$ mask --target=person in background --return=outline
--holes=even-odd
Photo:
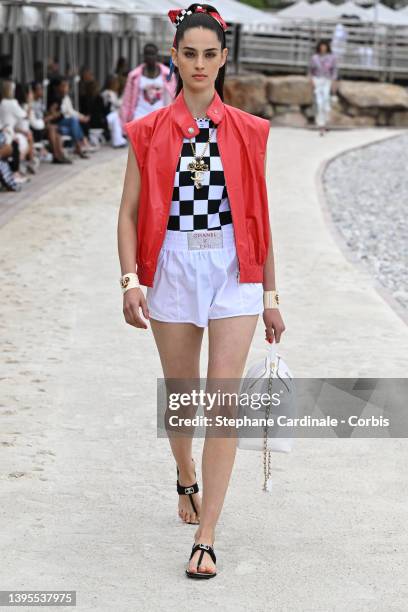
[[[52,163],[57,164],[72,164],[71,160],[65,156],[61,136],[58,132],[57,126],[51,122],[57,116],[52,113],[47,113],[44,101],[44,96],[42,82],[32,82],[32,95],[31,112],[29,116],[30,125],[34,138],[34,142],[41,142],[46,139],[49,141],[52,153]],[[48,157],[44,146],[42,153],[44,160]]]
[[[107,115],[106,116],[107,123],[109,128],[111,143],[114,148],[119,147],[123,147],[127,145],[127,140],[123,137],[119,113],[121,102],[118,95],[119,89],[119,79],[117,75],[108,75],[104,88],[101,94]]]
[[[315,102],[317,111],[316,116],[316,123],[319,128],[319,132],[321,136],[328,130],[327,123],[331,108],[331,91],[335,89],[331,86],[338,76],[337,63],[335,55],[331,51],[329,40],[321,39],[316,46],[316,51],[310,59],[308,73],[313,85]]]
[[[90,93],[89,83],[93,83],[95,80],[93,73],[88,66],[82,66],[80,70],[80,79],[78,83],[78,108],[80,113],[85,116],[90,116],[89,106],[93,103],[89,99],[89,91]],[[82,127],[84,132],[86,136],[88,136],[90,124],[88,123],[83,123]]]
[[[33,146],[35,150],[34,144],[38,142],[41,143],[44,139],[46,135],[45,130],[45,123],[43,117],[38,117],[35,115],[33,106],[34,102],[34,98],[31,85],[17,83],[15,93],[16,98],[20,106],[26,112],[26,118],[21,120],[20,124],[27,132],[31,132],[33,141]],[[40,160],[38,157],[34,157],[36,167],[38,166],[41,158],[40,154]],[[41,153],[43,158],[46,152],[43,145]]]
[[[47,77],[50,81],[54,79],[59,78],[60,73],[59,64],[56,58],[50,58],[48,59],[47,70]]]
[[[69,135],[74,143],[74,151],[81,159],[88,159],[89,157],[85,151],[86,143],[83,131],[81,125],[81,120],[84,122],[89,122],[89,117],[84,116],[73,108],[72,102],[69,96],[69,85],[66,79],[61,77],[53,80],[50,88],[48,104],[48,113],[52,115],[51,123],[57,125],[59,133],[65,135]]]
[[[116,67],[115,74],[118,78],[119,85],[118,94],[120,99],[123,95],[129,70],[128,60],[123,56],[118,59]]]
[[[28,115],[31,103],[30,99],[27,100],[27,109],[24,110],[15,96],[16,88],[19,95],[22,87],[18,87],[11,81],[3,81],[2,92],[2,99],[0,103],[0,122],[4,127],[9,129],[12,136],[12,140],[17,140],[19,147],[20,159],[26,162],[26,169],[34,175],[36,172],[36,164],[34,158],[33,136],[28,123]]]
[[[169,68],[164,64],[158,61],[158,49],[156,45],[152,43],[147,43],[144,48],[144,62],[128,74],[127,80],[120,112],[120,116],[123,128],[125,123],[137,118],[143,117],[151,112],[169,104],[173,101],[177,84],[175,75],[173,73],[169,82],[166,77],[169,73]]]
[[[21,188],[21,183],[27,182],[26,178],[19,175],[19,152],[18,143],[15,141],[10,141],[6,130],[0,126],[0,184],[8,191],[19,191]]]
[[[43,63],[42,61],[35,61],[33,65],[33,69],[34,79],[35,82],[41,82],[42,84],[44,74],[43,73],[44,68]]]
[[[85,116],[89,116],[89,122],[87,125],[88,131],[91,129],[103,129],[105,138],[109,138],[109,132],[106,117],[106,111],[103,99],[100,92],[100,87],[98,82],[94,79],[84,82],[81,98],[81,105],[80,110]]]

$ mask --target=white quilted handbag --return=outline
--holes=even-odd
[[[255,450],[263,453],[264,475],[263,491],[271,491],[271,452],[280,452],[287,453],[291,451],[293,446],[293,437],[280,437],[280,435],[286,436],[284,426],[277,425],[276,421],[279,416],[286,418],[293,418],[296,412],[295,387],[293,376],[281,355],[275,341],[270,346],[265,357],[261,360],[250,366],[243,379],[240,389],[240,393],[249,395],[256,394],[268,394],[272,402],[266,405],[262,405],[256,410],[250,406],[239,404],[239,418],[260,419],[273,419],[275,423],[272,428],[267,425],[262,425],[253,430],[251,426],[250,436],[248,428],[240,427],[238,431],[238,448],[245,450]],[[272,401],[272,395],[279,393],[279,405]]]

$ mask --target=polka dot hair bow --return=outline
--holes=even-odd
[[[206,13],[212,16],[217,21],[224,31],[226,31],[228,27],[226,23],[219,14],[220,13],[214,11],[210,11],[201,6],[197,6],[194,10],[178,9],[173,9],[168,11],[168,16],[171,22],[175,24],[176,28],[180,25],[185,18],[192,14],[197,12],[201,12]],[[166,78],[169,82],[174,70],[174,65],[171,57],[170,59],[170,69],[169,73]],[[173,45],[175,48],[176,40],[176,34],[173,41]]]

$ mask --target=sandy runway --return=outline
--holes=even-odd
[[[193,610],[374,611],[406,609],[406,484],[401,480],[408,454],[406,440],[298,440],[292,455],[274,457],[274,495],[263,495],[261,460],[256,453],[239,452],[215,543],[219,576],[205,585],[186,580],[183,574],[195,528],[178,521],[174,463],[166,440],[156,440],[156,379],[162,372],[151,331],[132,328],[123,321],[116,239],[116,225],[126,158],[125,152],[85,170],[32,203],[1,228],[1,330],[3,349],[0,450],[1,472],[1,583],[3,589],[76,589],[79,611]],[[296,376],[405,376],[408,368],[408,329],[363,276],[344,257],[326,225],[314,183],[320,163],[341,150],[379,138],[376,130],[331,134],[322,143],[314,133],[277,127],[273,132],[268,156],[271,215],[276,248],[278,285],[282,295],[282,311],[288,330],[282,350]],[[260,319],[248,362],[265,353],[264,328]],[[205,373],[207,343],[205,334],[201,365]],[[197,464],[202,440],[194,441]],[[385,370],[379,369],[378,355],[384,356]]]

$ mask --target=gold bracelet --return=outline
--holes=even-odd
[[[132,272],[133,273],[127,273],[121,276],[119,280],[122,289],[122,293],[124,293],[128,290],[132,288],[140,288],[140,286],[137,274]]]
[[[279,296],[277,291],[275,290],[272,290],[268,291],[264,291],[263,298],[264,308],[279,308]]]

